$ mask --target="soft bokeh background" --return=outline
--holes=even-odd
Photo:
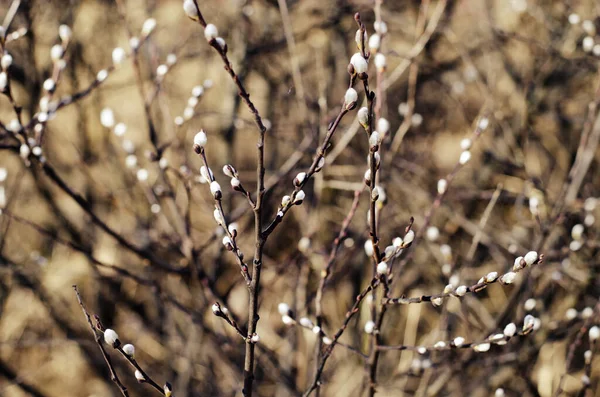
[[[198,182],[200,159],[192,152],[192,137],[202,127],[208,135],[207,157],[224,190],[227,212],[239,216],[241,248],[250,262],[253,249],[251,213],[246,200],[230,191],[228,179],[219,170],[226,163],[234,163],[245,186],[254,186],[256,129],[220,59],[206,43],[201,28],[184,16],[180,0],[125,0],[124,20],[113,1],[23,1],[8,32],[27,27],[27,35],[6,45],[14,60],[10,75],[15,101],[22,106],[26,122],[38,111],[43,82],[52,72],[50,48],[57,43],[60,23],[72,26],[73,38],[66,54],[67,65],[59,81],[55,99],[87,89],[98,71],[111,65],[111,53],[116,46],[128,48],[128,31],[137,36],[146,18],[155,18],[158,25],[138,54],[144,94],[143,99],[131,59],[109,75],[107,81],[84,98],[59,110],[48,123],[43,144],[44,157],[73,190],[85,197],[99,218],[132,243],[176,267],[187,269],[179,274],[160,270],[125,248],[97,226],[35,163],[28,168],[14,149],[17,142],[4,131],[1,137],[0,166],[8,171],[5,182],[6,212],[34,223],[46,232],[6,215],[0,217],[0,396],[118,396],[70,286],[77,283],[90,312],[98,314],[105,326],[116,329],[123,341],[136,344],[138,362],[160,383],[170,380],[177,396],[241,396],[244,344],[231,328],[210,313],[216,299],[225,303],[243,326],[247,318],[247,292],[232,255],[223,249],[212,218],[212,199],[207,186]],[[380,10],[389,32],[382,43],[387,56],[382,115],[392,123],[382,151],[381,184],[388,195],[381,213],[381,244],[386,245],[401,234],[412,216],[418,232],[431,208],[438,180],[452,171],[460,154],[460,140],[468,136],[482,113],[489,115],[491,125],[472,150],[473,160],[458,175],[431,222],[441,233],[435,241],[422,239],[412,248],[415,256],[396,274],[392,296],[440,293],[453,275],[461,284],[472,284],[490,271],[508,272],[515,257],[533,249],[547,256],[543,264],[522,275],[516,286],[494,285],[474,296],[448,299],[440,309],[427,304],[390,307],[382,329],[384,343],[422,346],[463,335],[467,340],[480,340],[512,321],[520,325],[526,313],[540,317],[541,328],[529,336],[474,356],[470,351],[444,352],[424,356],[412,352],[385,352],[378,367],[378,396],[490,396],[501,386],[509,396],[553,396],[561,375],[567,373],[563,389],[575,396],[582,387],[583,353],[590,345],[586,334],[574,350],[571,366],[565,367],[569,347],[584,324],[581,314],[569,322],[564,315],[570,307],[580,311],[598,304],[598,222],[593,198],[600,195],[597,102],[600,27],[600,6],[594,1],[497,0],[423,1],[384,1]],[[229,56],[261,113],[271,125],[267,136],[267,181],[276,183],[267,195],[267,216],[272,219],[282,196],[291,192],[293,176],[309,164],[326,127],[337,114],[347,85],[347,62],[356,50],[354,12],[360,12],[371,34],[375,1],[287,1],[294,41],[290,51],[277,0],[211,0],[198,2],[206,19],[217,26],[229,45]],[[309,184],[305,204],[295,207],[267,244],[260,299],[260,337],[256,389],[259,396],[287,396],[303,392],[314,374],[316,336],[303,329],[284,326],[276,307],[286,301],[299,315],[314,318],[314,296],[334,238],[350,207],[355,189],[361,188],[369,145],[353,113],[343,119],[323,172]],[[362,246],[368,235],[366,217],[368,194],[364,191],[324,296],[325,330],[332,335],[340,326],[355,297],[371,279],[371,266]],[[321,396],[363,396],[368,379],[361,356],[338,346],[327,364]],[[367,351],[364,323],[371,318],[368,302],[351,322],[341,341]],[[143,100],[147,100],[169,168],[165,175],[149,154],[152,150]],[[117,371],[133,396],[152,395],[147,385],[137,385],[129,365],[111,350]],[[173,121],[184,114],[193,86],[206,85],[192,118],[179,126]],[[101,109],[111,108],[117,121],[128,126],[123,138],[100,124]],[[0,121],[6,126],[16,116],[6,96],[0,95]],[[567,178],[577,155],[590,158],[589,169]],[[172,53],[178,57],[159,85],[155,71]],[[92,261],[115,265],[147,280],[149,286]],[[571,227],[586,223],[580,249],[572,243]],[[593,361],[589,395],[599,395],[597,360]],[[539,220],[530,213],[531,198],[539,200]],[[453,248],[448,262],[439,251],[443,243]],[[427,40],[422,52],[411,52],[420,36]],[[599,44],[584,52],[583,43],[587,35]],[[136,174],[141,167],[150,173],[147,181],[138,181]],[[12,2],[0,0],[0,18]],[[191,232],[184,230],[189,207]],[[298,244],[302,237],[310,238],[310,246]]]

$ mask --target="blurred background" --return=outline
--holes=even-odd
[[[460,336],[478,342],[513,321],[520,328],[527,313],[541,319],[537,331],[481,354],[453,350],[420,355],[412,351],[383,352],[379,361],[377,396],[493,396],[500,387],[507,396],[554,396],[562,378],[563,395],[599,395],[597,359],[585,366],[584,351],[591,349],[586,330],[598,320],[598,210],[595,197],[600,196],[598,85],[600,7],[596,1],[486,0],[432,1],[199,0],[201,12],[227,42],[229,58],[268,125],[266,148],[267,184],[266,221],[274,218],[282,196],[293,191],[293,176],[307,168],[328,127],[339,112],[348,83],[347,64],[356,50],[354,12],[359,12],[371,36],[377,12],[388,27],[380,48],[388,63],[380,80],[370,65],[370,87],[380,89],[380,115],[391,123],[382,147],[380,184],[386,191],[379,204],[380,234],[383,248],[403,234],[412,216],[419,237],[394,269],[391,297],[441,293],[447,284],[471,285],[490,271],[509,272],[516,257],[534,249],[545,256],[543,263],[520,273],[514,286],[492,285],[480,293],[446,299],[440,308],[429,303],[389,306],[380,332],[385,345],[431,345]],[[87,308],[126,342],[135,344],[137,361],[158,383],[171,382],[176,396],[241,396],[245,344],[230,326],[212,314],[211,305],[220,301],[244,328],[247,322],[247,290],[234,256],[223,248],[213,215],[213,197],[200,175],[201,160],[192,150],[193,135],[201,128],[208,133],[207,159],[223,189],[226,215],[239,223],[239,245],[250,264],[253,251],[253,215],[244,196],[232,191],[221,166],[233,163],[245,187],[254,190],[258,130],[216,52],[207,45],[202,28],[185,16],[180,0],[77,1],[21,1],[2,46],[13,58],[8,75],[12,100],[21,108],[21,125],[9,96],[0,94],[0,357],[0,396],[120,396],[70,286],[77,284]],[[297,396],[306,390],[314,376],[317,338],[310,330],[283,324],[277,305],[285,301],[299,317],[314,319],[316,290],[333,243],[363,181],[369,145],[353,111],[344,118],[333,139],[323,170],[307,185],[304,205],[294,207],[267,243],[261,283],[255,392],[260,396]],[[324,331],[331,336],[342,324],[356,297],[372,279],[372,267],[363,247],[368,237],[368,191],[364,191],[337,256],[323,297]],[[363,396],[369,386],[364,357],[339,345],[325,367],[321,396]],[[453,172],[461,152],[460,140],[471,137],[479,118],[488,117],[490,126],[473,145],[471,161],[457,173],[440,207],[433,207],[439,179]],[[369,337],[364,330],[373,304],[366,300],[340,340],[368,355]],[[109,348],[117,372],[133,396],[153,395],[148,385],[138,384],[129,363]],[[19,149],[26,137],[42,149],[28,158]],[[0,21],[10,14],[12,1],[0,0]],[[116,46],[129,55],[133,44],[136,55],[119,62]],[[73,30],[67,42],[58,35],[60,24]],[[50,117],[37,131],[34,125],[41,113]],[[57,90],[47,91],[46,79],[54,80]],[[360,105],[364,99],[363,85],[357,85]],[[56,44],[67,48],[61,54],[52,51]]]

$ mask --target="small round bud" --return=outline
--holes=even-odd
[[[293,323],[295,321],[288,315],[283,315],[282,317],[282,321],[285,325],[289,325]]]
[[[312,329],[313,328],[313,324],[311,320],[310,319],[306,317],[302,317],[301,319],[300,317],[299,324],[304,327]]]
[[[385,136],[388,132],[390,128],[390,124],[388,120],[382,117],[382,118],[379,119],[377,123],[377,131],[383,136]]]
[[[374,26],[375,31],[381,35],[385,35],[388,31],[388,29],[387,24],[383,21],[375,21]]]
[[[104,69],[103,69],[99,71],[96,76],[96,80],[100,83],[104,82],[108,76],[108,71]]]
[[[413,230],[409,230],[404,237],[404,246],[411,244],[415,237],[415,234]]]
[[[213,24],[207,24],[204,30],[204,34],[207,41],[210,41],[217,38],[218,36],[218,31],[217,27]]]
[[[138,181],[142,182],[146,182],[148,179],[149,174],[147,170],[143,168],[142,168],[138,170],[136,174]]]
[[[51,49],[50,53],[52,61],[56,62],[57,61],[62,58],[64,52],[63,47],[59,44],[55,44]]]
[[[427,228],[426,232],[426,236],[429,241],[435,242],[439,237],[440,233],[438,228],[434,226],[431,226]]]
[[[217,223],[217,224],[222,225],[224,224],[224,220],[219,209],[217,208],[216,207],[213,213],[214,218]]]
[[[64,42],[68,42],[70,39],[72,35],[72,31],[69,26],[63,24],[61,25],[60,25],[58,30],[60,39]]]
[[[538,259],[538,253],[534,251],[529,251],[524,257],[525,263],[528,265],[526,266],[530,266],[535,263]]]
[[[453,343],[456,347],[459,347],[463,345],[465,341],[465,339],[464,338],[459,336],[459,337],[454,338]]]
[[[367,72],[368,66],[367,62],[363,56],[359,53],[355,53],[351,58],[350,63],[352,65],[354,72],[359,74]]]
[[[387,61],[385,56],[381,53],[376,53],[374,61],[377,71],[381,72],[385,70],[387,65]]]
[[[116,65],[120,65],[124,60],[126,56],[124,49],[120,47],[117,47],[113,50],[112,55],[112,59],[114,64]]]
[[[138,382],[140,382],[140,383],[145,381],[145,378],[141,371],[137,370],[135,372],[135,377]]]
[[[511,337],[515,335],[517,329],[515,324],[513,323],[508,323],[510,324],[506,325],[503,331],[504,336],[509,337]]]
[[[183,8],[186,15],[190,18],[194,20],[198,20],[198,10],[194,1],[195,0],[185,0],[183,4]]]
[[[469,150],[471,148],[472,144],[472,143],[471,139],[467,138],[463,139],[462,139],[460,143],[460,146],[463,151]]]
[[[299,190],[301,191],[298,191],[295,197],[294,202],[296,204],[301,204],[305,198],[305,194],[303,190]]]
[[[376,151],[380,143],[380,136],[378,132],[377,131],[373,131],[370,136],[369,139],[369,143],[371,150]]]
[[[495,281],[498,277],[498,273],[496,272],[491,272],[486,275],[484,280],[485,280],[486,283],[491,283]]]
[[[514,272],[508,272],[501,277],[500,281],[504,284],[512,284],[514,281],[516,277],[516,273]]]
[[[126,133],[127,129],[126,123],[125,125],[123,122],[116,124],[113,130],[113,131],[115,135],[120,137],[124,135]]]
[[[482,343],[477,345],[476,345],[473,347],[474,351],[479,352],[488,352],[491,346],[489,343]]]
[[[357,117],[359,122],[363,127],[364,128],[368,128],[369,112],[367,107],[363,107],[359,109],[357,113]]]
[[[194,137],[194,145],[199,147],[203,147],[206,145],[207,141],[207,137],[206,133],[202,130],[200,130]]]
[[[54,90],[56,86],[55,83],[55,81],[53,79],[49,78],[50,79],[46,79],[43,84],[43,87],[45,90],[50,92]]]
[[[0,61],[0,65],[3,70],[7,70],[12,64],[13,62],[13,58],[10,54],[6,53],[1,57]]]
[[[297,174],[298,175],[294,178],[293,182],[295,186],[301,186],[305,180],[306,178],[306,174],[305,172],[301,172]]]
[[[156,26],[156,20],[153,18],[149,18],[144,21],[141,32],[142,36],[147,36],[152,33]]]
[[[125,344],[122,349],[125,354],[132,358],[134,358],[135,354],[135,348],[133,344]]]
[[[598,326],[594,326],[590,328],[589,333],[589,338],[591,342],[595,342],[596,340],[600,338],[600,329]]]
[[[383,275],[387,273],[388,271],[388,265],[384,260],[377,265],[377,269],[376,269],[378,274]]]
[[[210,184],[210,189],[211,193],[215,199],[219,200],[222,196],[221,188],[220,184],[216,181],[212,181]]]
[[[289,306],[285,303],[279,303],[278,308],[278,310],[279,314],[284,315],[289,315],[287,314],[291,311],[290,310]]]
[[[104,332],[104,339],[106,343],[114,348],[117,348],[120,344],[119,338],[117,333],[114,330],[110,329],[106,329]]]
[[[355,89],[351,88],[349,88],[346,92],[344,98],[344,103],[346,108],[349,109],[353,106],[354,106],[358,98],[358,95]]]
[[[465,165],[471,158],[471,152],[467,150],[466,150],[462,152],[459,159],[459,163],[462,165]]]
[[[580,240],[582,237],[584,230],[584,226],[581,224],[577,224],[575,225],[574,225],[571,231],[571,236],[573,239],[574,240]]]
[[[373,244],[371,239],[367,239],[364,244],[364,248],[365,254],[369,257],[373,255],[374,251],[374,249]]]
[[[439,181],[438,179],[437,188],[438,194],[443,194],[446,192],[448,183],[447,183],[446,179],[440,179]]]
[[[156,75],[159,77],[163,77],[167,73],[169,69],[167,65],[163,64],[162,64],[158,66],[156,70]]]
[[[375,34],[371,35],[368,41],[368,47],[370,52],[375,53],[378,51],[381,45],[381,36],[378,34]]]
[[[458,287],[457,287],[455,291],[456,295],[460,297],[464,296],[467,292],[467,287],[463,285],[462,285]]]

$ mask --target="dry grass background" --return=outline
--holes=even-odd
[[[213,201],[206,186],[195,182],[201,162],[191,149],[194,133],[202,127],[209,136],[208,157],[222,186],[229,186],[219,167],[234,163],[247,187],[254,185],[257,132],[218,56],[207,46],[200,27],[185,17],[179,0],[127,0],[124,23],[112,1],[23,1],[10,30],[27,27],[28,35],[6,46],[15,59],[11,75],[15,100],[24,107],[25,121],[36,112],[44,80],[51,72],[50,47],[58,42],[58,26],[63,22],[74,29],[66,68],[56,91],[58,98],[87,88],[98,71],[110,65],[112,48],[127,45],[126,27],[137,35],[146,17],[156,18],[157,27],[138,55],[146,92],[152,91],[156,68],[173,52],[177,56],[150,108],[160,142],[171,144],[164,153],[171,166],[172,197],[157,195],[162,211],[153,215],[148,199],[151,189],[169,191],[156,163],[150,161],[146,117],[131,61],[127,62],[87,97],[60,110],[47,125],[43,153],[64,180],[91,203],[96,214],[124,237],[174,265],[195,269],[182,275],[160,271],[127,250],[96,226],[87,214],[35,165],[27,168],[17,151],[0,150],[0,167],[6,167],[6,210],[47,229],[48,235],[7,216],[0,217],[0,394],[7,396],[118,396],[70,287],[77,283],[89,308],[126,341],[136,345],[138,360],[157,381],[172,381],[176,396],[240,396],[244,342],[209,310],[215,300],[207,285],[223,297],[229,310],[245,324],[248,294],[233,258],[214,237]],[[600,9],[594,1],[488,0],[448,1],[429,43],[402,74],[394,73],[413,47],[419,11],[430,21],[439,2],[387,1],[382,5],[382,16],[390,28],[383,47],[388,59],[382,113],[391,123],[392,138],[404,120],[398,106],[410,100],[423,122],[411,124],[396,153],[384,148],[381,182],[388,195],[379,226],[384,246],[403,231],[412,215],[418,231],[436,195],[436,182],[451,171],[460,155],[460,139],[467,137],[483,110],[490,116],[490,126],[474,147],[472,161],[461,171],[430,223],[441,231],[437,241],[419,240],[411,260],[396,276],[392,296],[440,293],[448,282],[439,245],[451,245],[453,271],[463,283],[471,284],[490,271],[507,272],[516,256],[534,249],[546,255],[544,263],[528,272],[517,286],[494,285],[476,295],[446,300],[441,308],[423,304],[390,307],[383,325],[385,344],[429,345],[461,335],[475,341],[530,312],[542,320],[539,331],[475,357],[469,352],[438,352],[428,357],[434,367],[410,374],[420,356],[412,352],[385,352],[379,365],[378,395],[490,396],[501,386],[509,396],[552,396],[565,372],[565,395],[579,395],[587,337],[577,346],[572,365],[566,370],[567,352],[585,321],[564,319],[568,308],[595,307],[598,301],[598,222],[587,225],[581,249],[570,251],[571,228],[599,210],[585,211],[584,200],[600,195],[599,151],[592,144],[600,129],[597,111],[598,57],[581,49],[585,31],[567,20],[572,12],[598,26]],[[207,21],[216,24],[229,45],[229,56],[270,127],[267,137],[267,179],[280,176],[282,181],[267,193],[268,218],[272,217],[282,195],[290,191],[292,176],[309,165],[320,136],[337,113],[347,85],[347,62],[355,51],[353,13],[359,10],[371,34],[374,18],[372,1],[288,1],[302,85],[296,85],[277,1],[213,0],[199,3]],[[286,396],[305,390],[314,373],[315,334],[283,325],[276,305],[287,301],[299,315],[314,315],[314,293],[330,248],[363,177],[368,144],[353,114],[343,120],[324,170],[308,187],[306,203],[295,208],[267,244],[260,305],[257,395]],[[366,222],[367,195],[364,191],[324,297],[325,329],[334,333],[356,296],[372,278],[371,267],[362,246],[369,233]],[[367,379],[360,356],[338,346],[327,366],[321,396],[363,396]],[[125,138],[134,143],[139,166],[150,171],[147,183],[137,182],[135,171],[126,167],[122,141],[100,124],[100,111],[112,107],[116,120],[128,126]],[[189,169],[191,237],[200,259],[191,265],[183,253],[181,213],[188,207],[188,198],[179,174],[180,166]],[[366,351],[369,341],[362,328],[371,315],[365,303],[341,340]],[[593,158],[578,188],[564,199],[563,192],[580,146]],[[209,79],[213,83],[200,100],[194,118],[178,128],[172,120],[182,114],[193,87]],[[116,368],[133,396],[151,395],[146,385],[136,384],[132,370],[115,354]],[[155,287],[144,286],[89,261],[90,255],[102,262],[117,265],[153,282]],[[242,250],[251,256],[253,220],[249,212],[240,218]],[[224,188],[227,211],[247,207],[245,199]],[[6,125],[16,116],[7,98],[0,95],[0,121]],[[298,149],[305,153],[287,174],[278,171]],[[496,189],[500,195],[484,225],[479,223]],[[588,395],[600,395],[595,360]],[[533,196],[541,202],[539,220],[532,216],[528,203]],[[416,75],[414,98],[409,97],[409,71]],[[57,238],[77,243],[85,254],[57,242]],[[300,238],[310,237],[310,248],[298,250]],[[9,146],[16,142],[3,132],[1,142]],[[11,2],[0,1],[0,17]],[[529,298],[536,300],[534,308],[523,306]],[[207,275],[199,281],[197,268]],[[480,243],[469,253],[476,237]],[[588,122],[590,134],[582,138]]]

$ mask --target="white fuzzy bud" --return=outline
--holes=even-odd
[[[491,346],[489,343],[482,343],[477,345],[476,345],[472,348],[477,352],[488,352]]]
[[[322,338],[322,342],[326,345],[331,345],[333,342],[331,338],[325,336],[325,337]]]
[[[530,330],[533,329],[535,318],[534,316],[528,314],[528,315],[525,316],[523,326],[523,331],[525,331],[525,332]]]
[[[280,315],[288,315],[288,314],[290,311],[289,305],[288,305],[285,303],[279,303],[278,307],[278,311]]]
[[[302,202],[305,198],[305,194],[303,190],[299,190],[301,191],[298,191],[295,197],[294,202],[294,203],[298,203],[298,204]]]
[[[573,239],[574,240],[580,240],[582,237],[584,230],[584,226],[581,224],[577,224],[575,225],[574,225],[571,231],[571,236]]]
[[[575,13],[571,13],[568,17],[568,20],[570,24],[575,25],[579,24],[581,20],[580,16],[579,15]]]
[[[21,158],[26,159],[29,157],[30,153],[30,148],[26,144],[22,144],[20,147],[20,154]]]
[[[487,117],[483,117],[479,120],[478,124],[478,128],[483,131],[484,130],[489,126],[489,120]]]
[[[388,32],[388,28],[386,23],[383,21],[376,21],[374,24],[374,28],[376,32],[382,35],[384,35]]]
[[[369,138],[369,142],[370,148],[374,150],[376,148],[377,148],[380,143],[380,136],[378,132],[377,131],[373,131]]]
[[[224,220],[220,211],[218,208],[215,208],[214,212],[213,213],[214,218],[217,223],[217,224],[222,225],[224,224]]]
[[[120,343],[118,335],[114,330],[110,329],[106,329],[104,332],[104,339],[107,344],[114,348],[118,347]]]
[[[515,324],[513,323],[508,323],[510,324],[506,325],[503,331],[504,336],[508,337],[512,337],[515,335],[517,328]]]
[[[389,132],[390,126],[390,124],[388,120],[382,117],[382,118],[379,119],[377,123],[377,131],[382,135],[380,136],[384,136]]]
[[[47,91],[52,91],[55,89],[56,85],[54,80],[50,78],[49,78],[45,80],[43,84],[43,88]]]
[[[363,107],[358,110],[357,115],[358,120],[361,125],[365,128],[368,126],[369,112],[367,107]]]
[[[370,52],[375,53],[378,51],[381,45],[381,36],[378,34],[375,34],[371,35],[368,41],[368,47]]]
[[[371,239],[367,239],[364,244],[364,248],[365,254],[369,257],[373,255],[374,251],[374,249],[373,244]]]
[[[50,53],[52,61],[56,62],[57,61],[62,58],[64,52],[63,47],[59,44],[55,44],[51,49]]]
[[[366,322],[364,328],[364,332],[368,334],[372,334],[375,328],[375,323],[372,321],[370,320]]]
[[[496,272],[491,272],[486,275],[484,280],[485,280],[486,283],[490,283],[495,281],[498,277],[498,273]]]
[[[288,195],[282,196],[281,207],[285,207],[289,205],[291,201],[291,197]]]
[[[212,181],[210,184],[210,189],[211,193],[215,199],[219,199],[221,196],[221,188],[220,184],[216,181]]]
[[[349,88],[346,92],[344,97],[345,105],[347,108],[349,107],[357,101],[358,97],[357,91],[353,88]]]
[[[590,318],[593,314],[593,309],[590,307],[585,307],[581,312],[581,317],[584,319],[586,319]]]
[[[538,259],[538,253],[534,251],[529,251],[524,257],[525,263],[529,266],[536,262]]]
[[[144,21],[141,32],[142,36],[147,36],[152,33],[156,26],[156,20],[153,18],[149,18]]]
[[[594,43],[594,38],[590,36],[586,36],[583,40],[582,43],[582,47],[584,52],[591,52],[594,46],[595,42]]]
[[[72,36],[72,31],[70,27],[66,25],[62,24],[61,26],[60,24],[58,31],[60,39],[64,42],[68,42]]]
[[[522,269],[526,264],[524,261],[524,257],[520,256],[515,259],[513,267],[513,271],[516,272]]]
[[[123,352],[128,356],[132,358],[134,358],[135,354],[135,348],[133,344],[127,344],[123,346]]]
[[[113,130],[113,131],[115,135],[120,137],[124,135],[126,133],[127,129],[126,123],[125,125],[123,122],[116,124]]]
[[[457,296],[461,297],[465,295],[467,292],[467,287],[463,285],[462,285],[458,287],[457,287],[455,292]]]
[[[4,72],[0,72],[0,92],[2,92],[5,90],[8,83],[8,77],[6,73]]]
[[[600,338],[600,329],[598,326],[594,326],[589,329],[589,336],[590,342],[594,342]]]
[[[304,327],[312,329],[313,328],[313,324],[311,320],[310,319],[306,317],[302,317],[301,319],[300,317],[299,324]]]
[[[515,279],[517,274],[514,272],[509,272],[505,274],[500,279],[503,284],[511,284],[513,283]]]
[[[304,181],[305,181],[306,177],[306,173],[305,172],[301,172],[297,174],[293,181],[294,185],[297,186],[301,186]]]
[[[437,190],[440,195],[445,193],[447,189],[447,186],[448,184],[446,179],[439,179],[437,185]]]
[[[217,38],[219,36],[217,27],[213,24],[207,24],[204,30],[204,34],[207,41],[210,41]]]
[[[569,308],[566,312],[565,316],[567,320],[572,320],[576,318],[578,314],[578,311],[574,308]]]
[[[117,47],[113,50],[112,55],[112,59],[114,64],[116,65],[120,65],[124,60],[126,56],[125,50],[121,47]]]
[[[377,265],[377,269],[376,269],[378,274],[383,275],[387,273],[388,271],[388,265],[384,260]]]
[[[200,130],[194,137],[194,145],[196,145],[200,147],[204,147],[206,145],[207,141],[207,137],[206,133],[202,130]]]
[[[463,139],[462,139],[460,143],[460,146],[463,151],[469,150],[471,148],[472,144],[472,143],[471,139],[467,138]]]
[[[146,182],[148,178],[149,174],[147,170],[143,168],[142,168],[138,170],[136,174],[138,181],[142,182]]]
[[[186,15],[190,18],[194,20],[198,20],[198,10],[193,0],[185,0],[183,4],[183,8]]]
[[[283,315],[282,317],[282,321],[285,325],[289,325],[293,323],[295,321],[288,315]]]
[[[10,54],[6,53],[1,57],[0,61],[0,65],[3,70],[7,70],[12,64],[13,60],[13,58]]]
[[[431,301],[432,304],[437,307],[440,306],[443,302],[443,298],[441,297],[434,297],[436,298],[432,298]]]
[[[385,70],[387,65],[387,61],[385,55],[381,53],[377,53],[375,56],[374,62],[377,69],[377,71],[381,72]]]
[[[409,244],[414,240],[415,236],[415,234],[413,230],[409,230],[404,237],[404,244],[405,246]]]
[[[465,341],[465,339],[464,338],[459,336],[459,337],[454,338],[453,342],[455,346],[459,347],[463,345]]]
[[[135,377],[138,382],[144,382],[145,380],[144,376],[141,371],[137,370],[135,372]]]
[[[103,69],[99,71],[96,76],[96,80],[100,83],[104,82],[108,76],[108,71],[104,69]]]
[[[438,228],[434,226],[431,226],[427,228],[426,232],[426,236],[428,240],[434,242],[438,239],[440,234]]]
[[[465,165],[471,158],[471,152],[467,150],[466,150],[462,152],[459,159],[459,163],[462,165]]]
[[[233,177],[232,179],[231,177],[230,183],[231,187],[235,190],[236,190],[240,187],[241,183],[239,179],[235,177]]]
[[[367,61],[365,59],[360,53],[355,53],[351,58],[350,63],[353,67],[355,72],[359,74],[367,71],[368,67]]]

